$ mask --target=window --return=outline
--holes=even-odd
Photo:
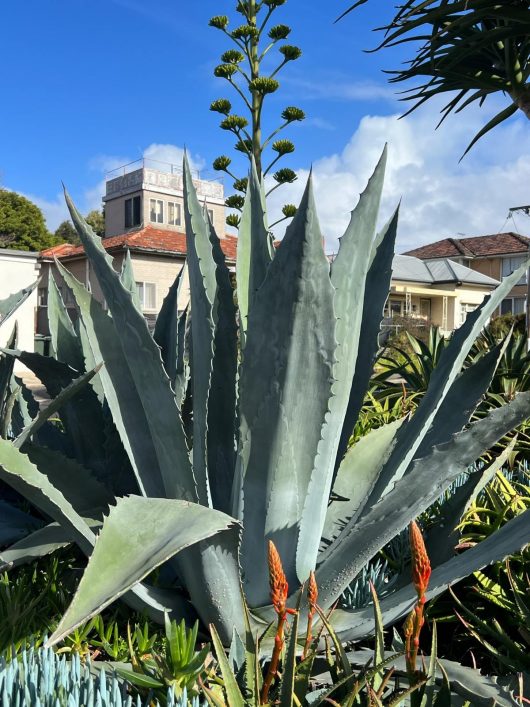
[[[389,315],[390,317],[399,316],[403,316],[403,301],[390,299],[388,305]]]
[[[125,200],[125,228],[130,228],[141,224],[141,196],[136,196]]]
[[[154,223],[163,223],[164,219],[164,203],[162,200],[154,199],[150,199],[150,221]]]
[[[38,306],[42,307],[46,307],[47,305],[47,288],[38,288]]]
[[[208,216],[211,223],[213,224],[214,218],[214,213],[213,209],[207,209]]]
[[[468,314],[476,309],[478,305],[474,304],[460,303],[460,326],[466,321]]]
[[[142,309],[147,310],[156,310],[156,283],[140,282],[137,281],[136,283],[138,294]]]
[[[174,202],[168,202],[168,224],[177,226],[181,225],[181,204]]]
[[[508,276],[522,265],[526,259],[526,256],[517,256],[513,257],[509,257],[503,258],[502,263],[502,279]],[[526,272],[517,284],[527,284]]]
[[[512,298],[505,298],[501,303],[501,315],[511,314],[513,315],[524,314],[525,310],[526,301],[524,297],[516,297]]]

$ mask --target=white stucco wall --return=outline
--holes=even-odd
[[[39,273],[38,253],[0,249],[0,300],[6,299],[9,295],[29,286],[37,280]],[[28,298],[0,328],[0,345],[5,346],[13,330],[15,320],[18,324],[18,348],[23,350],[34,351],[35,317],[37,302],[37,287]],[[15,370],[24,371],[24,367],[17,362],[15,366]]]

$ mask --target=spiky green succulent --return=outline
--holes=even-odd
[[[237,258],[237,309],[219,241],[196,196],[188,164],[184,165],[186,230],[191,304],[184,315],[175,308],[183,275],[169,291],[152,336],[132,295],[130,260],[118,274],[101,243],[68,198],[71,214],[108,306],[108,313],[62,264],[59,275],[77,302],[79,321],[76,331],[52,286],[49,304],[54,358],[10,351],[37,372],[48,388],[59,391],[50,412],[40,413],[20,432],[0,441],[0,479],[22,494],[49,522],[0,554],[2,562],[13,564],[73,541],[90,558],[76,594],[51,643],[119,597],[162,621],[165,610],[175,618],[214,623],[226,644],[235,630],[244,633],[242,587],[257,628],[269,622],[266,541],[273,540],[280,552],[294,603],[297,590],[315,569],[321,606],[328,610],[377,553],[442,494],[481,453],[528,416],[530,393],[523,393],[470,426],[469,418],[488,386],[502,352],[498,346],[462,370],[468,352],[480,330],[527,265],[505,280],[457,330],[444,350],[414,416],[376,428],[354,445],[348,445],[370,378],[384,304],[389,290],[398,213],[376,234],[376,225],[386,157],[382,157],[352,216],[332,265],[325,258],[310,179],[296,215],[279,247],[274,249],[266,222],[262,185],[253,169],[240,221]],[[431,598],[462,577],[517,550],[529,540],[530,512],[525,512],[467,552],[456,555],[448,541],[444,563],[433,567],[429,594]],[[340,638],[355,640],[373,632],[373,616],[365,609],[335,611],[332,620]],[[414,587],[404,583],[381,601],[382,617],[388,624],[407,614],[416,599]],[[145,579],[157,566],[169,564],[182,589],[162,590]],[[49,418],[58,412],[66,427],[59,440]],[[114,434],[114,455],[99,437]],[[471,474],[470,495],[478,484]],[[86,404],[77,404],[84,390]],[[61,442],[70,456],[58,450]]]

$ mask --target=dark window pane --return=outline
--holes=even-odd
[[[125,202],[125,228],[130,228],[132,225],[133,210],[132,205],[132,199],[126,199]]]
[[[133,225],[140,225],[141,221],[141,199],[140,195],[133,198]]]

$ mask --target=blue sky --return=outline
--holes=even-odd
[[[0,185],[31,196],[43,208],[52,229],[65,214],[59,187],[63,179],[83,211],[98,205],[106,169],[147,154],[179,160],[182,145],[187,146],[197,165],[206,169],[220,152],[233,156],[231,137],[217,128],[218,116],[207,110],[212,99],[222,96],[232,97],[228,86],[211,74],[221,52],[230,46],[221,33],[207,26],[210,15],[227,14],[234,18],[233,1],[125,0],[29,0],[5,4],[0,31],[0,50],[2,57],[2,109],[0,113]],[[530,202],[529,129],[524,118],[516,118],[487,139],[460,166],[457,160],[476,129],[492,110],[468,111],[463,117],[450,120],[435,134],[438,106],[419,111],[409,119],[397,122],[400,107],[380,70],[401,60],[399,53],[366,54],[361,50],[373,46],[377,37],[370,30],[388,17],[389,0],[374,0],[336,25],[332,23],[348,0],[290,0],[276,12],[276,20],[294,28],[289,41],[302,47],[303,57],[283,70],[281,91],[269,99],[266,115],[271,126],[285,105],[298,105],[306,111],[309,120],[284,134],[296,143],[296,153],[284,163],[298,171],[300,181],[283,192],[278,189],[271,203],[272,218],[283,202],[298,199],[308,167],[313,163],[323,229],[331,249],[386,139],[390,144],[389,182],[381,216],[386,216],[403,195],[401,249],[447,235],[476,235],[501,229],[509,205]],[[505,229],[528,230],[523,216],[517,224],[509,222]]]

